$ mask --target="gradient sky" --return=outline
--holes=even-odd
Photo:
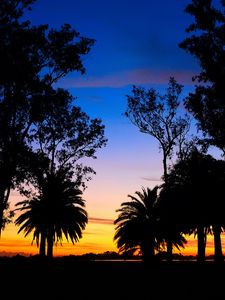
[[[59,86],[66,88],[77,98],[76,103],[87,113],[92,117],[101,118],[106,127],[107,146],[97,153],[97,160],[90,160],[86,162],[95,169],[97,174],[89,184],[84,196],[86,200],[86,208],[89,215],[89,223],[80,242],[75,245],[65,243],[62,248],[60,244],[55,250],[55,255],[68,254],[78,254],[90,252],[100,253],[108,250],[117,251],[116,246],[113,241],[114,229],[113,221],[117,215],[116,211],[122,202],[127,201],[127,194],[133,194],[143,186],[151,188],[160,183],[162,172],[162,158],[158,148],[158,144],[152,137],[140,133],[137,128],[130,124],[123,114],[126,108],[126,95],[130,93],[132,84],[155,88],[163,92],[167,85],[170,76],[174,76],[178,82],[185,85],[183,96],[193,87],[191,77],[198,72],[198,64],[193,58],[177,46],[185,37],[185,28],[191,23],[191,17],[184,13],[184,8],[190,2],[185,0],[141,0],[137,1],[129,0],[115,0],[111,1],[95,0],[38,0],[27,16],[33,24],[47,24],[51,27],[58,27],[65,23],[69,23],[84,36],[94,38],[96,42],[90,53],[83,61],[86,68],[86,73],[83,77],[79,74],[72,74],[60,81]],[[32,237],[24,238],[22,234],[16,235],[17,230],[11,223],[1,236],[0,251],[31,253],[37,253],[38,249],[34,246],[30,246]],[[194,253],[195,241],[191,241],[185,253]],[[13,191],[11,198],[12,205],[18,200],[19,196]],[[212,241],[210,240],[208,246],[212,251]]]

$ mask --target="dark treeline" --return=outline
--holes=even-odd
[[[27,235],[33,232],[33,237],[40,249],[40,255],[45,256],[47,247],[47,255],[52,258],[53,252],[53,244],[61,241],[64,236],[74,242],[78,241],[88,220],[87,212],[85,210],[85,202],[82,198],[82,193],[95,171],[82,163],[82,158],[96,158],[96,151],[105,145],[104,126],[100,119],[92,119],[76,105],[75,100],[67,90],[55,87],[57,82],[71,72],[85,73],[85,68],[81,59],[88,54],[95,41],[89,38],[83,37],[67,23],[57,30],[46,25],[33,26],[26,18],[24,13],[31,9],[35,0],[1,0],[0,5],[0,140],[0,233],[11,219],[13,214],[9,209],[9,197],[12,189],[16,189],[27,199],[17,204],[17,209],[21,212],[16,220],[16,224],[20,226],[19,232],[23,231]]]
[[[194,77],[195,89],[185,98],[183,102],[179,99],[182,92],[182,86],[171,76],[167,91],[163,96],[154,89],[145,89],[141,87],[134,86],[130,95],[127,96],[128,104],[125,114],[129,119],[142,133],[146,133],[157,139],[163,158],[163,184],[152,189],[146,188],[136,192],[134,196],[128,195],[131,200],[121,204],[121,208],[116,211],[120,214],[115,221],[116,231],[114,238],[121,253],[134,253],[139,251],[145,261],[154,261],[156,253],[166,249],[168,260],[172,260],[172,251],[174,247],[179,249],[185,247],[187,235],[196,234],[198,241],[198,248],[197,259],[202,263],[205,259],[206,242],[208,233],[214,235],[215,260],[219,262],[223,261],[221,234],[225,228],[225,163],[224,159],[225,147],[225,32],[225,2],[221,0],[221,7],[214,7],[211,0],[195,0],[186,7],[185,11],[193,17],[194,21],[186,30],[188,36],[179,46],[198,60],[201,70],[200,74]],[[210,155],[208,151],[211,145],[222,151],[221,159],[216,159]],[[198,130],[196,135],[190,134],[191,120],[189,116],[193,116]],[[186,114],[179,112],[180,105],[186,109]]]
[[[82,195],[87,183],[95,172],[92,168],[81,163],[83,158],[96,158],[96,151],[105,146],[107,141],[104,135],[104,126],[99,118],[92,119],[76,105],[76,101],[68,91],[55,85],[62,78],[73,72],[86,73],[82,60],[90,51],[95,41],[82,36],[67,23],[57,30],[46,25],[33,26],[25,17],[25,13],[31,9],[35,0],[1,0],[0,5],[0,182],[0,233],[12,219],[14,212],[10,211],[9,200],[11,191],[16,189],[26,199],[16,204],[17,217],[15,223],[25,235],[33,234],[33,239],[39,247],[39,255],[53,257],[53,244],[62,241],[63,236],[74,243],[80,239],[88,221],[88,217]],[[157,254],[166,250],[168,261],[172,260],[174,246],[178,249],[185,247],[188,235],[195,234],[198,239],[198,260],[204,262],[207,234],[214,234],[215,260],[219,262],[223,261],[221,234],[225,228],[225,103],[225,2],[221,0],[221,7],[215,8],[210,0],[193,0],[184,10],[194,18],[193,23],[186,29],[187,37],[179,46],[198,60],[201,70],[193,79],[196,88],[181,102],[183,87],[171,76],[165,94],[160,94],[155,90],[134,86],[127,98],[128,103],[125,115],[142,133],[148,134],[157,140],[162,154],[163,184],[152,188],[143,188],[134,195],[129,195],[129,201],[122,203],[115,221],[116,229],[114,239],[123,257],[127,257],[139,251],[145,261],[154,261]],[[223,154],[221,159],[216,159],[207,152],[211,146],[217,147]],[[191,117],[194,117],[199,134],[194,135],[191,130]],[[180,113],[180,106],[187,112]]]

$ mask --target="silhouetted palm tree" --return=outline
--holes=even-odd
[[[146,188],[147,189],[142,188],[142,192],[138,191],[135,192],[136,196],[128,195],[131,200],[130,202],[124,202],[121,204],[121,208],[116,211],[120,213],[118,217],[114,222],[116,225],[116,230],[114,238],[121,253],[131,252],[133,253],[138,250],[141,250],[142,257],[144,261],[148,261],[153,259],[155,253],[155,249],[159,247],[159,244],[157,240],[157,221],[154,210],[154,207],[157,200],[157,194],[158,186],[152,189]]]
[[[182,232],[191,234],[193,233],[197,235],[198,241],[198,261],[203,262],[205,259],[205,249],[207,233],[214,233],[215,260],[221,261],[223,258],[220,234],[225,225],[224,220],[225,200],[224,202],[225,165],[224,161],[217,160],[210,156],[199,152],[197,149],[194,149],[185,160],[177,162],[170,171],[168,178],[168,183],[169,189],[165,192],[169,193],[169,197],[174,200],[171,201],[172,207],[173,218]]]
[[[19,232],[23,231],[26,236],[33,232],[33,241],[36,240],[38,246],[40,241],[40,255],[45,255],[45,249],[46,241],[48,246],[47,253],[48,258],[53,256],[53,246],[54,242],[62,241],[64,235],[68,241],[71,240],[73,244],[78,241],[82,236],[82,230],[84,230],[88,219],[87,214],[83,207],[85,206],[84,200],[81,197],[82,192],[78,190],[74,182],[69,179],[64,172],[59,171],[54,174],[49,174],[43,179],[39,188],[39,194],[31,199],[20,202],[16,205],[20,207],[16,210],[25,211],[15,221],[16,225],[20,225]]]

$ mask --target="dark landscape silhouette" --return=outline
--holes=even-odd
[[[0,234],[11,221],[18,227],[18,233],[32,238],[39,250],[39,255],[29,256],[18,254],[12,257],[0,256],[1,285],[3,293],[6,288],[9,297],[36,298],[65,299],[70,296],[77,297],[81,294],[83,299],[133,299],[148,298],[223,299],[223,283],[225,276],[225,269],[221,235],[225,229],[225,34],[225,2],[221,0],[221,7],[215,8],[210,0],[192,0],[184,10],[193,17],[193,22],[186,30],[186,37],[180,42],[179,47],[194,57],[199,62],[200,72],[192,79],[195,84],[194,90],[181,100],[184,87],[171,75],[165,94],[155,89],[134,85],[129,94],[125,96],[127,107],[124,115],[147,139],[150,135],[157,141],[162,158],[162,183],[151,188],[137,187],[137,191],[132,191],[116,211],[114,240],[119,252],[88,253],[81,255],[54,257],[54,247],[65,239],[76,245],[82,237],[88,221],[84,192],[95,173],[94,169],[84,163],[85,159],[96,158],[99,150],[107,146],[105,127],[100,118],[92,118],[76,104],[76,100],[68,90],[60,87],[60,80],[72,72],[84,74],[86,70],[83,62],[95,43],[94,39],[81,36],[71,25],[65,24],[56,29],[43,25],[34,25],[28,20],[24,20],[25,12],[32,8],[34,0],[1,0],[0,5],[0,200]],[[182,256],[179,251],[186,247],[188,239],[193,233],[197,239],[197,256]],[[26,199],[16,203],[14,211],[10,209],[9,200],[12,189],[17,191]],[[214,235],[214,255],[206,257],[207,235]],[[216,147],[223,154],[219,160],[210,154],[209,147]],[[194,125],[198,130],[196,136],[191,129]]]

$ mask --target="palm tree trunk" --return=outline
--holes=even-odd
[[[142,258],[145,263],[148,263],[153,261],[154,259],[155,254],[154,245],[154,240],[152,239],[147,240],[149,241],[143,241],[141,245]]]
[[[47,257],[51,259],[52,257],[53,259],[53,237],[54,235],[52,234],[52,230],[49,230],[47,237]]]
[[[46,253],[46,236],[45,232],[42,232],[41,235],[41,239],[40,243],[39,254],[41,257],[45,257]]]
[[[173,257],[173,246],[171,241],[167,240],[167,261],[170,262],[172,261]]]
[[[222,262],[223,260],[222,246],[221,239],[221,226],[217,225],[215,225],[213,226],[214,242],[214,258],[216,262]]]
[[[197,258],[198,262],[204,262],[205,260],[205,236],[204,227],[202,226],[198,226],[197,229],[198,246],[198,251]]]
[[[53,243],[52,239],[49,239],[48,241],[47,256],[48,258],[52,258],[53,256]]]

